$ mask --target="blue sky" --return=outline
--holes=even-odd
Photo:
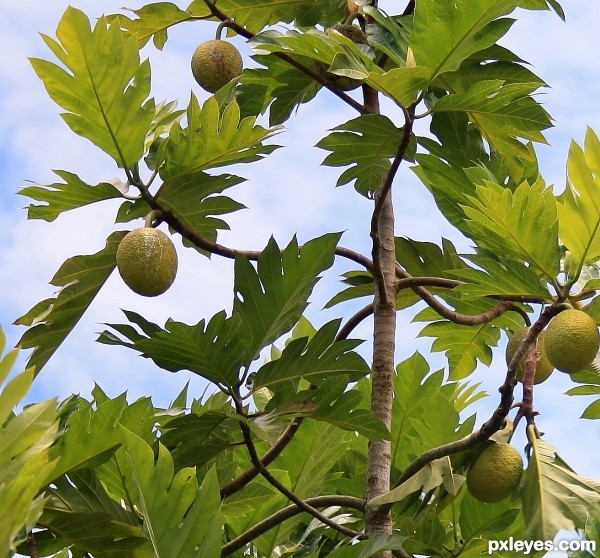
[[[66,257],[99,251],[109,233],[122,227],[114,225],[115,202],[60,216],[54,223],[26,222],[25,199],[14,194],[28,180],[47,184],[54,179],[51,169],[67,169],[92,184],[121,175],[110,159],[69,131],[26,59],[31,56],[49,57],[38,32],[53,35],[67,1],[4,0],[0,31],[5,46],[0,61],[0,245],[0,323],[14,345],[23,330],[10,324],[38,301],[54,293],[48,281]],[[275,142],[286,145],[266,161],[236,171],[250,180],[237,188],[237,198],[250,208],[229,219],[232,230],[219,238],[224,245],[261,249],[271,233],[284,245],[296,232],[301,242],[330,230],[345,230],[343,244],[368,252],[367,222],[371,204],[348,187],[334,188],[338,170],[319,166],[326,153],[313,147],[328,129],[356,116],[323,90],[315,103],[303,108]],[[145,299],[132,294],[114,274],[77,328],[40,375],[29,397],[34,400],[76,392],[88,394],[95,380],[113,396],[127,389],[131,398],[153,393],[157,404],[168,404],[190,377],[162,372],[130,351],[93,342],[103,323],[124,321],[119,308],[135,310],[161,325],[169,317],[191,324],[231,305],[231,263],[215,258],[208,260],[178,246],[181,268],[174,287],[158,299]],[[600,132],[600,82],[597,23],[600,19],[600,3],[596,0],[564,0],[567,24],[548,12],[519,13],[521,17],[503,43],[532,64],[533,70],[550,84],[542,99],[557,124],[547,135],[550,145],[539,149],[541,169],[547,182],[563,188],[565,159],[571,137],[581,144],[587,124]],[[582,474],[600,477],[600,424],[577,419],[589,401],[563,395],[572,384],[566,375],[554,374],[549,382],[536,388],[536,405],[541,413],[539,425],[569,464]],[[191,90],[202,99],[206,96],[192,81],[188,61],[196,44],[213,36],[216,25],[202,23],[176,28],[162,53],[146,48],[153,70],[153,93],[157,99],[179,99],[180,106],[186,106]],[[395,182],[397,234],[434,242],[448,236],[463,250],[469,245],[439,218],[429,196],[406,167]],[[502,357],[489,368],[481,368],[474,377],[493,395],[478,405],[479,419],[484,420],[496,405],[495,390],[504,374]],[[428,350],[429,340],[413,340],[419,328],[410,322],[411,315],[399,315],[398,360],[408,357],[415,349]],[[313,300],[312,311],[318,324],[333,318],[335,313],[316,314],[336,286],[336,274],[328,272]],[[71,3],[93,17],[119,10],[124,0],[75,0]],[[368,322],[356,331],[357,337],[368,336]],[[383,0],[380,6],[391,11],[397,3]],[[199,394],[204,386],[192,378],[194,391]],[[235,39],[242,53],[249,53],[246,44]],[[142,2],[126,4],[134,9]],[[336,273],[348,267],[336,266]],[[350,307],[339,310],[350,313]]]

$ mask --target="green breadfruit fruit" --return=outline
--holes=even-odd
[[[552,319],[547,327],[546,334],[545,350],[549,360],[559,370],[569,373],[576,373],[592,363],[598,352],[600,341],[596,321],[584,311],[573,309],[563,311]]]
[[[553,365],[548,358],[545,349],[545,331],[538,336],[537,344],[538,358],[533,384],[538,384],[542,383],[550,376],[554,369]],[[506,348],[506,363],[509,364],[517,350],[529,331],[529,327],[523,327],[516,331],[509,341]],[[526,366],[527,356],[524,356],[519,362],[516,373],[516,379],[522,382]]]
[[[335,74],[328,71],[329,65],[323,62],[317,61],[316,68],[319,74],[329,83],[333,85],[337,88],[344,91],[349,91],[357,88],[362,85],[363,81],[345,76]],[[358,44],[368,44],[368,39],[366,34],[362,29],[357,26],[349,24],[337,24],[329,28],[336,31]]]
[[[121,241],[117,249],[116,258],[118,270],[123,280],[129,288],[138,294],[149,297],[161,295],[173,284],[176,275],[178,262],[176,250],[170,238],[161,231],[150,227],[142,227],[129,232]]]
[[[205,42],[199,45],[195,50],[192,56],[191,63],[192,74],[199,85],[208,92],[214,93],[233,79],[238,77],[241,73],[243,68],[243,62],[242,57],[238,50],[230,43],[226,41],[218,39],[213,39]]]
[[[519,484],[523,471],[523,462],[519,453],[515,448],[508,444],[493,443],[481,452],[467,473],[467,487],[470,493],[478,500],[489,503],[499,502],[509,496]]]

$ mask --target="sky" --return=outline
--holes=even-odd
[[[26,221],[26,199],[15,193],[30,182],[50,183],[56,179],[51,169],[66,169],[92,184],[122,175],[112,161],[92,145],[70,132],[28,62],[27,57],[51,57],[38,33],[54,36],[56,26],[68,3],[63,0],[3,0],[0,34],[4,45],[0,59],[0,323],[13,346],[25,329],[10,325],[39,301],[56,293],[48,282],[65,258],[78,254],[90,254],[102,249],[106,236],[124,227],[113,223],[118,202],[110,202],[61,215],[55,222]],[[120,309],[134,310],[160,325],[169,317],[191,324],[231,307],[232,262],[218,258],[206,259],[176,242],[181,265],[175,285],[161,297],[148,299],[132,294],[114,273],[75,330],[38,377],[27,400],[34,401],[77,393],[87,396],[96,382],[113,397],[126,390],[131,400],[150,393],[157,405],[167,405],[190,379],[192,393],[199,397],[205,384],[186,373],[171,374],[160,370],[128,349],[104,346],[94,341],[104,324],[126,321]],[[234,197],[250,208],[227,219],[232,229],[218,237],[221,244],[248,249],[262,249],[271,234],[284,246],[295,233],[302,242],[331,230],[344,231],[343,245],[368,253],[369,201],[356,194],[351,186],[334,188],[340,170],[319,166],[327,153],[313,147],[330,128],[357,116],[323,89],[312,104],[302,107],[274,142],[286,146],[262,162],[234,170],[249,180],[236,188]],[[582,144],[587,125],[600,131],[598,42],[597,23],[600,19],[600,3],[596,0],[565,0],[566,24],[550,12],[518,12],[518,20],[502,43],[532,64],[533,70],[551,86],[540,98],[557,125],[546,134],[550,145],[537,148],[545,181],[563,189],[566,157],[571,138]],[[600,477],[600,423],[578,419],[590,400],[563,395],[572,385],[567,375],[558,373],[535,390],[539,427],[564,458],[579,474]],[[184,108],[192,91],[201,99],[208,97],[192,80],[188,62],[196,45],[214,36],[215,23],[185,24],[173,30],[162,53],[147,47],[142,55],[151,57],[153,96],[158,100],[177,100]],[[422,241],[439,242],[442,237],[451,238],[462,251],[470,247],[438,215],[431,198],[406,166],[394,182],[396,233]],[[320,313],[321,308],[338,286],[339,273],[350,268],[340,263],[325,275],[311,301],[310,313],[320,325],[342,313],[351,315],[352,305]],[[492,366],[479,369],[472,379],[481,383],[491,395],[477,405],[479,423],[489,416],[497,402],[495,391],[504,376],[503,346]],[[431,340],[414,338],[419,330],[410,312],[400,313],[397,358],[402,361],[417,349],[427,352]],[[91,16],[117,12],[126,0],[73,0],[72,4]],[[354,332],[357,338],[368,338],[370,322],[365,322]],[[250,53],[245,42],[233,39],[244,56]],[[382,9],[394,11],[395,1],[381,1]],[[132,9],[142,2],[126,3]],[[435,367],[443,362],[434,356]]]

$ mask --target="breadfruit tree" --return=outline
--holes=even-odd
[[[58,170],[55,184],[25,186],[29,218],[53,221],[64,212],[120,199],[115,228],[100,251],[67,259],[51,280],[58,293],[36,305],[16,322],[26,327],[18,348],[31,349],[27,371],[8,381],[1,396],[0,545],[5,554],[68,557],[255,557],[480,556],[494,539],[552,540],[560,529],[577,530],[592,540],[600,531],[600,480],[580,476],[553,447],[533,406],[537,360],[544,363],[545,382],[567,372],[574,383],[571,395],[598,395],[600,379],[594,368],[600,316],[600,139],[590,128],[582,145],[573,142],[567,160],[567,189],[558,194],[540,176],[535,149],[552,120],[535,96],[546,85],[517,54],[498,44],[523,10],[551,10],[564,19],[558,0],[412,0],[389,14],[374,0],[264,0],[194,0],[190,3],[154,2],[124,13],[90,17],[74,7],[67,8],[53,36],[43,35],[49,59],[31,59],[32,66],[70,129],[113,159],[121,179],[88,184],[71,172]],[[108,325],[97,341],[136,352],[166,372],[201,376],[211,388],[203,394],[182,391],[169,408],[157,408],[150,399],[111,398],[97,386],[90,400],[76,394],[64,401],[46,401],[12,412],[37,374],[54,374],[50,360],[114,271],[140,295],[153,296],[177,287],[177,251],[230,260],[235,284],[221,311],[184,324],[175,315],[161,326],[128,309],[122,322]],[[370,207],[364,249],[346,244],[342,231],[324,230],[313,238],[272,239],[259,251],[224,244],[220,236],[230,215],[243,207],[235,198],[241,187],[261,188],[238,175],[247,165],[269,165],[278,133],[290,121],[300,118],[319,94],[337,102],[341,121],[318,142],[325,165],[339,170],[338,196],[363,196]],[[190,53],[189,86],[193,92],[186,107],[151,96],[152,52],[169,49],[169,34],[181,25],[191,34],[203,25],[216,39]],[[474,246],[464,255],[450,241],[424,242],[394,219],[394,205],[404,201],[399,168],[410,167],[448,222]],[[424,324],[420,336],[434,338],[430,351],[443,353],[447,365],[437,371],[422,351],[395,363],[398,316],[405,312]],[[475,382],[503,338],[515,336],[487,416],[474,416],[469,409],[482,395]],[[320,279],[333,264],[343,262],[342,286],[328,303],[340,316],[329,322],[305,311]],[[519,428],[527,434],[527,447],[506,446]],[[0,363],[4,380],[17,354],[10,350]],[[588,406],[584,418],[600,419],[600,400]],[[251,57],[232,46],[234,35],[247,41]],[[368,322],[370,334],[359,340],[355,328]],[[512,556],[492,548],[490,556]]]

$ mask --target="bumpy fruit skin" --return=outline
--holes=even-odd
[[[195,50],[192,56],[191,63],[192,74],[199,85],[208,92],[214,93],[230,81],[241,74],[243,67],[243,61],[240,53],[232,44],[226,41],[218,39],[214,39],[200,44]]]
[[[592,363],[598,352],[600,341],[596,321],[586,313],[580,310],[568,309],[555,316],[550,322],[546,330],[546,339],[545,348],[549,361],[558,369],[567,373],[576,373]]]
[[[142,227],[129,232],[120,242],[116,254],[117,268],[123,280],[129,288],[138,294],[150,297],[157,296],[165,292],[172,284],[176,275],[178,262],[175,248],[169,237],[161,231],[150,227]]]
[[[328,71],[328,64],[321,62],[316,62],[316,68],[320,75],[330,83],[339,89],[345,91],[349,91],[357,88],[362,85],[363,81],[335,74]],[[366,34],[362,29],[357,26],[349,24],[338,24],[331,27],[331,28],[348,38],[357,44],[368,44],[368,39]]]
[[[509,444],[494,443],[481,452],[467,473],[467,487],[470,493],[479,501],[490,503],[498,502],[508,497],[519,484],[523,471],[523,461],[518,451]]]
[[[533,383],[538,384],[542,383],[550,376],[554,369],[553,365],[548,358],[545,349],[545,331],[538,336],[537,344],[538,358],[536,365],[536,370]],[[521,343],[525,338],[529,330],[526,326],[516,331],[514,335],[510,338],[506,348],[506,363],[509,364]],[[527,356],[524,356],[519,363],[516,373],[516,379],[522,382],[526,366]]]

